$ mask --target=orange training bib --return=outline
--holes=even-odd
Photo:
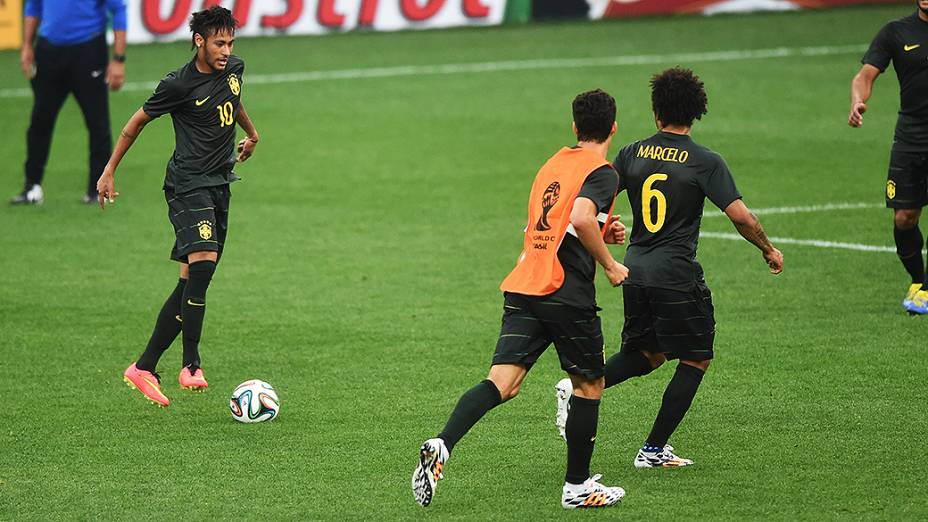
[[[502,291],[537,296],[548,295],[560,288],[564,280],[564,271],[557,257],[557,252],[566,234],[575,200],[588,176],[596,170],[610,164],[596,154],[585,149],[564,147],[549,159],[536,175],[529,198],[528,211],[528,221],[524,237],[524,247],[515,267],[499,287]]]

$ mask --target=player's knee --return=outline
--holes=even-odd
[[[216,271],[216,265],[215,261],[206,260],[204,261],[192,262],[188,267],[188,275],[190,279],[210,281]]]
[[[921,210],[915,209],[910,210],[908,209],[894,211],[894,221],[895,227],[904,230],[910,229],[918,225],[921,212]]]
[[[501,401],[505,402],[517,396],[521,388],[521,384],[501,377],[497,375],[494,375],[491,371],[491,375],[488,378],[496,387],[500,395]]]
[[[699,369],[705,372],[707,371],[709,366],[710,366],[711,360],[703,360],[699,361],[687,360],[681,360],[680,363],[688,365]]]
[[[518,384],[513,386],[508,389],[505,395],[501,393],[501,397],[503,401],[507,401],[512,399],[516,397],[521,390],[521,386],[522,385]]]
[[[641,351],[642,355],[648,360],[651,366],[652,370],[657,368],[664,364],[667,360],[666,356],[662,353],[654,353],[645,351]]]
[[[574,395],[587,399],[593,400],[597,400],[601,399],[605,385],[605,379],[602,377],[595,379],[573,378]]]

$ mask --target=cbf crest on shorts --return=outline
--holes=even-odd
[[[213,234],[212,226],[210,222],[205,220],[201,221],[197,224],[200,237],[204,240],[208,240],[212,238]]]

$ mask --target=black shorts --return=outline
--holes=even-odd
[[[622,352],[645,351],[665,354],[668,358],[699,361],[712,359],[715,330],[714,310],[709,289],[704,283],[698,283],[690,290],[685,291],[639,286],[623,286],[625,321],[622,334]]]
[[[168,206],[168,216],[174,228],[176,239],[171,254],[171,259],[179,262],[187,263],[187,255],[194,252],[215,251],[221,256],[228,228],[228,213],[231,194],[228,185],[199,188],[178,194],[169,188],[163,189]]]
[[[891,154],[885,197],[886,197],[886,207],[896,209],[920,209],[928,204],[928,151],[907,151],[899,150],[894,145]]]
[[[604,344],[600,319],[595,308],[582,309],[548,299],[511,293],[505,293],[501,332],[491,364],[520,364],[530,368],[550,344],[554,343],[562,368],[568,373],[580,375],[591,380],[602,377],[604,366]]]

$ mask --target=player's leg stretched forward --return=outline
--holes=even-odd
[[[189,263],[180,264],[180,277],[176,286],[163,305],[157,318],[154,330],[141,357],[124,372],[124,380],[131,386],[137,389],[153,402],[161,406],[167,406],[171,403],[160,389],[160,377],[155,369],[161,357],[183,330],[184,350],[183,366],[179,378],[181,387],[193,390],[204,390],[208,385],[199,366],[198,346],[205,312],[205,294],[215,269],[218,257],[216,252],[197,252],[187,255]]]
[[[428,506],[433,499],[437,483],[443,476],[444,467],[454,447],[461,439],[487,412],[518,395],[529,367],[518,364],[497,364],[492,366],[488,378],[470,389],[462,395],[441,433],[434,438],[425,441],[420,449],[419,461],[412,476],[412,487],[415,499],[421,505]],[[598,483],[599,475],[591,477],[589,469],[598,421],[598,410],[603,387],[603,379],[587,380],[579,376],[571,376],[577,383],[574,396],[570,398],[573,409],[567,422],[568,464],[562,496],[562,506],[566,508],[601,507],[615,504],[625,496],[624,489],[615,487],[610,488]]]

